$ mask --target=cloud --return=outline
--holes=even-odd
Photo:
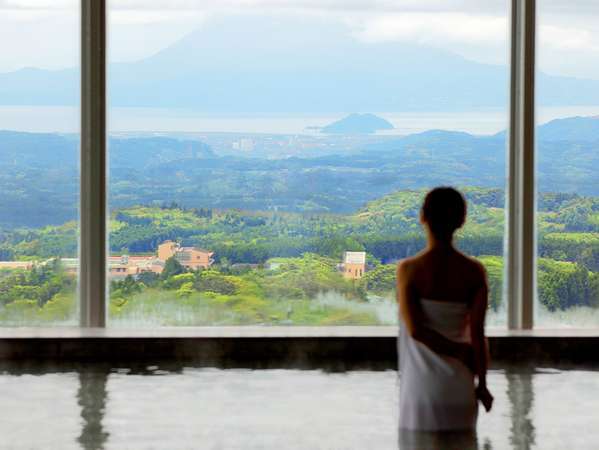
[[[15,9],[50,10],[54,10],[78,8],[79,2],[76,0],[0,0],[0,9]]]
[[[347,24],[355,38],[372,42],[396,41],[403,42],[416,42],[446,49],[478,61],[496,64],[507,64],[509,40],[510,0],[193,0],[109,0],[109,8],[112,43],[112,56],[121,61],[138,59],[157,51],[209,20],[211,15],[244,14],[275,16],[279,14],[313,16]],[[68,41],[56,36],[71,33],[78,21],[79,0],[0,0],[0,36],[4,42],[16,42],[15,48],[6,50],[0,63],[1,69],[40,64],[55,67],[70,64],[71,56],[64,48],[73,46]],[[599,0],[544,0],[538,3],[538,24],[539,54],[546,55],[539,61],[553,71],[597,78],[599,44]],[[36,44],[25,42],[23,35],[39,36],[42,23],[49,30],[48,39],[54,46],[42,54]]]
[[[453,43],[484,44],[500,44],[506,42],[508,31],[507,17],[483,16],[477,16],[458,13],[408,13],[406,14],[385,15],[364,21],[357,35],[361,39],[374,42],[379,41],[415,41],[426,44]]]
[[[450,12],[458,11],[483,13],[493,11],[501,12],[505,11],[506,0],[486,0],[482,2],[478,0],[206,0],[202,1],[196,0],[118,0],[110,3],[110,9],[180,10],[246,9],[263,8],[272,10],[281,9],[302,9],[324,11],[347,11],[382,12],[386,11],[403,12],[425,12],[429,11]],[[75,7],[79,0],[0,0],[0,8],[47,9],[57,9]]]
[[[412,13],[420,12],[457,13],[481,15],[507,15],[510,7],[510,0],[113,0],[109,3],[110,9],[127,10],[182,10],[247,9],[262,8],[271,10],[294,9],[301,9],[323,11],[346,11]],[[595,0],[544,0],[538,3],[538,11],[544,14],[561,15],[565,14],[592,15],[599,15],[599,2]],[[0,9],[61,9],[77,7],[79,0],[0,0]]]
[[[196,27],[204,21],[206,17],[206,13],[202,11],[158,10],[148,10],[138,11],[117,9],[109,12],[111,25],[148,25],[152,24],[165,23],[173,25],[179,23],[192,23]]]
[[[569,51],[575,51],[579,50],[590,51],[599,51],[599,47],[597,38],[599,37],[588,30],[575,28],[563,27],[551,25],[540,25],[538,33],[538,45],[551,47],[556,50]]]
[[[457,44],[472,45],[505,45],[509,37],[509,25],[507,16],[499,17],[490,15],[471,15],[459,13],[408,13],[404,14],[387,14],[363,20],[357,27],[356,37],[369,42],[392,41],[399,41],[416,42],[444,47]],[[543,20],[539,20],[539,46],[546,46],[558,51],[599,51],[599,35],[588,28],[565,26],[561,23],[553,23]]]

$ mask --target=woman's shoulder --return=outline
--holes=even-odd
[[[477,259],[474,257],[467,255],[463,254],[464,257],[471,268],[475,274],[484,277],[486,276],[486,269],[482,262]]]
[[[411,276],[423,271],[428,273],[435,264],[436,260],[435,256],[427,252],[423,252],[416,255],[399,260],[397,264],[397,273],[406,276]],[[486,270],[483,264],[475,258],[460,252],[455,252],[451,260],[451,265],[456,269],[460,271],[469,279],[473,279],[477,280],[486,278]]]
[[[402,259],[397,262],[397,268],[398,272],[405,272],[414,270],[417,267],[421,265],[422,255],[418,254],[413,256]]]
[[[487,276],[486,269],[482,262],[471,256],[463,254],[461,254],[464,259],[464,264],[467,268],[467,271],[472,284],[478,286],[486,283]]]
[[[399,260],[397,264],[396,274],[397,276],[396,278],[398,283],[403,282],[411,282],[414,275],[416,264],[416,258],[418,257],[412,256],[414,257],[409,257]]]
[[[422,277],[422,273],[427,271],[427,263],[423,253],[421,253],[416,255],[402,259],[403,260],[398,261],[397,268],[397,274],[398,278],[410,283],[417,279],[419,279]]]

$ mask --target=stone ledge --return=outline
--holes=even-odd
[[[0,333],[0,360],[6,360],[61,362],[106,362],[187,361],[195,365],[215,367],[282,368],[315,368],[324,367],[344,369],[366,368],[393,369],[397,367],[397,329],[392,327],[203,327],[199,328],[146,330],[90,329],[3,329]],[[599,332],[595,330],[540,330],[515,332],[504,330],[488,330],[492,359],[505,364],[555,365],[572,364],[599,365]]]
[[[397,337],[399,328],[394,326],[253,326],[216,326],[194,327],[163,327],[155,329],[135,328],[93,328],[65,327],[30,327],[0,328],[0,339],[30,339],[75,338],[84,339],[93,338],[118,339],[153,338],[283,338],[317,337],[321,338],[334,337]],[[561,337],[567,338],[588,337],[599,337],[599,329],[570,328],[523,330],[509,330],[501,328],[487,328],[486,333],[489,338],[519,337],[542,338],[546,337],[550,338]]]

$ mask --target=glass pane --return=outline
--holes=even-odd
[[[599,10],[596,5],[573,4],[565,1],[558,2],[541,0],[539,7],[537,122],[538,255],[536,324],[540,327],[599,327],[599,182],[599,67],[598,26]]]
[[[344,11],[345,2],[307,5],[303,2],[231,3],[154,1],[151,8],[111,2],[110,17],[110,272],[111,292],[109,317],[111,326],[236,325],[389,325],[397,322],[394,294],[395,263],[423,248],[424,238],[418,221],[420,204],[427,189],[441,184],[461,187],[470,202],[469,223],[460,235],[459,247],[486,263],[491,281],[492,326],[505,323],[502,305],[506,106],[508,97],[507,2],[448,7],[437,2],[398,2],[391,10],[373,0]]]
[[[40,326],[76,324],[77,297],[79,169],[79,1],[60,1],[54,5],[50,2],[5,2],[0,5],[0,40],[11,45],[3,45],[0,58],[0,326]]]

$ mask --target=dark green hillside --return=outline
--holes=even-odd
[[[138,206],[112,211],[110,242],[112,254],[155,254],[158,245],[168,239],[213,250],[216,265],[206,273],[173,273],[165,279],[150,276],[113,282],[111,312],[124,321],[149,314],[166,314],[165,324],[230,324],[249,323],[348,324],[387,323],[381,317],[393,317],[394,261],[421,250],[424,241],[419,222],[419,210],[425,190],[409,190],[395,192],[368,203],[352,214],[315,214],[183,208],[176,204],[157,206]],[[542,194],[540,198],[539,225],[539,299],[549,311],[566,310],[574,306],[599,306],[599,199],[566,194]],[[503,270],[503,192],[497,189],[466,187],[464,191],[469,201],[468,223],[458,236],[458,246],[482,261],[488,270],[491,293],[491,308],[498,309],[501,302]],[[49,285],[37,276],[6,271],[0,278],[0,287],[6,293],[0,300],[6,308],[0,307],[0,320],[15,321],[23,314],[35,317],[67,317],[73,310],[74,287],[58,263],[47,267],[45,278],[55,280]],[[0,238],[0,257],[6,260],[50,261],[58,257],[76,257],[77,228],[74,222],[65,225],[5,232]],[[368,271],[360,282],[346,281],[337,270],[343,251],[367,251]],[[187,315],[181,320],[181,307]]]
[[[257,143],[285,153],[279,145],[291,146],[292,157],[282,157],[270,152],[268,158],[243,153],[217,154],[205,144],[196,140],[161,137],[112,137],[109,144],[110,172],[109,176],[110,206],[115,210],[137,204],[160,205],[175,202],[188,208],[204,208],[315,213],[350,214],[368,203],[398,190],[426,188],[441,184],[503,188],[505,184],[506,144],[503,136],[474,136],[466,133],[432,130],[404,137],[376,136],[354,138],[343,135],[317,139],[313,136],[306,139],[281,135],[252,136]],[[77,136],[70,135],[0,132],[0,226],[11,229],[19,226],[34,227],[60,224],[77,218],[79,161]],[[569,140],[540,140],[538,146],[538,185],[540,192],[578,193],[584,195],[599,196],[599,185],[596,181],[599,170],[598,143],[575,138],[584,118],[574,118],[559,128],[568,127]],[[318,157],[320,146],[327,149]],[[303,158],[302,147],[309,146]]]

